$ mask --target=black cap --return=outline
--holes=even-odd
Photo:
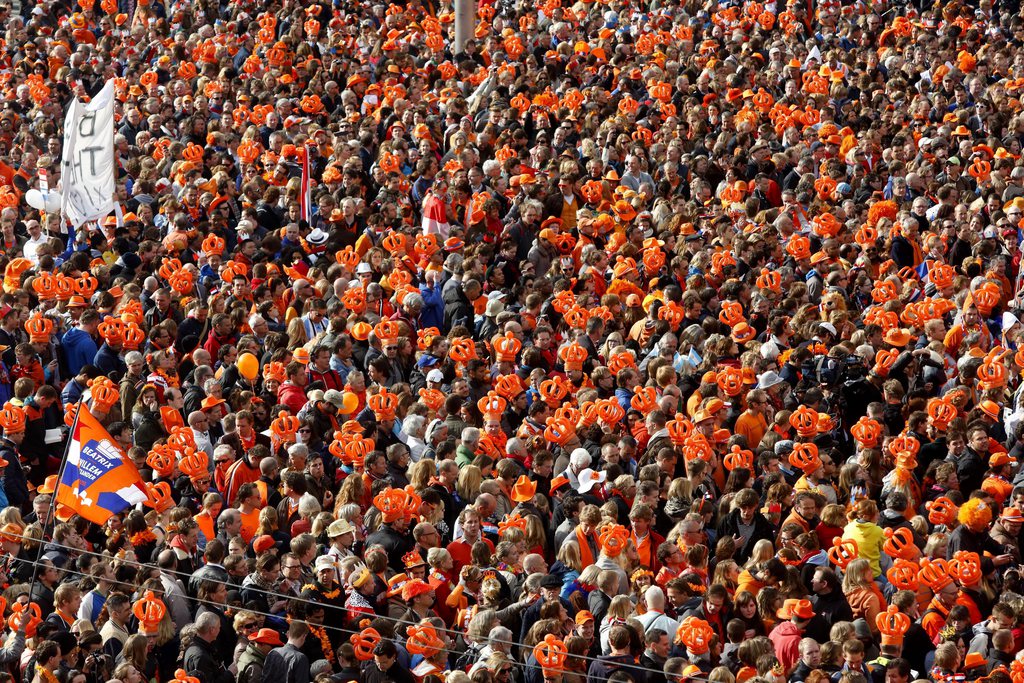
[[[545,576],[542,580],[540,584],[541,588],[562,588],[562,581],[556,576],[550,574]]]

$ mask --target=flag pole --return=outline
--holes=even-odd
[[[57,475],[57,483],[54,490],[51,510],[47,521],[43,524],[41,536],[33,565],[32,580],[30,584],[29,597],[31,602],[33,589],[37,583],[38,569],[46,542],[45,538],[47,528],[55,526],[58,503],[57,498],[60,489],[62,477],[66,464],[71,442],[78,424],[80,411],[85,408],[84,401],[80,398],[78,402],[78,407],[75,411],[75,417],[69,433]]]

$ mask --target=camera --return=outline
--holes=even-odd
[[[847,355],[840,358],[825,356],[813,357],[804,364],[801,370],[805,378],[823,387],[833,388],[841,383],[845,384],[859,380],[866,376],[868,368],[863,358],[855,355]]]

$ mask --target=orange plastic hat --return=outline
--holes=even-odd
[[[885,529],[885,534],[886,540],[883,545],[883,550],[891,557],[895,559],[900,558],[911,561],[915,561],[920,556],[920,552],[914,542],[913,535],[910,529],[906,527],[902,527],[897,529],[891,528]]]
[[[568,654],[567,649],[563,641],[550,633],[534,647],[534,655],[546,676],[555,677],[563,671]]]
[[[947,497],[943,496],[925,504],[925,506],[928,511],[928,518],[931,523],[935,525],[951,526],[957,517],[958,508],[952,500]]]
[[[910,618],[906,615],[900,612],[898,607],[894,605],[889,605],[885,612],[881,612],[876,615],[876,625],[881,634],[882,645],[897,645],[902,643],[905,635],[909,628],[911,623]]]
[[[373,657],[373,651],[377,645],[382,640],[380,635],[374,628],[366,628],[360,632],[351,636],[350,641],[354,648],[356,659],[360,661],[370,661]]]
[[[845,569],[859,554],[859,548],[857,542],[853,539],[843,539],[837,536],[833,542],[833,547],[829,549],[827,554],[830,561],[841,569]]]

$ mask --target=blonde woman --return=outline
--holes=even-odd
[[[474,465],[469,465],[462,468],[459,474],[456,486],[456,490],[463,501],[474,501],[479,494],[482,481],[482,474],[480,468]]]
[[[535,515],[527,515],[526,520],[526,527],[524,531],[524,540],[527,554],[532,553],[544,555],[546,544],[546,534],[543,522]]]
[[[436,472],[435,461],[427,459],[415,463],[408,468],[408,478],[410,483],[414,488],[417,493],[422,493],[430,485],[430,481]]]
[[[876,616],[883,610],[886,602],[874,580],[874,573],[868,560],[863,558],[858,558],[850,563],[845,572],[843,579],[843,592],[847,599],[853,612],[854,619],[864,618],[867,622],[872,634],[877,634],[878,630],[875,621]]]
[[[601,622],[599,629],[602,654],[607,654],[610,652],[609,635],[611,628],[616,625],[624,625],[629,617],[634,613],[634,606],[632,601],[628,595],[616,595],[612,600],[608,608],[608,612]]]

